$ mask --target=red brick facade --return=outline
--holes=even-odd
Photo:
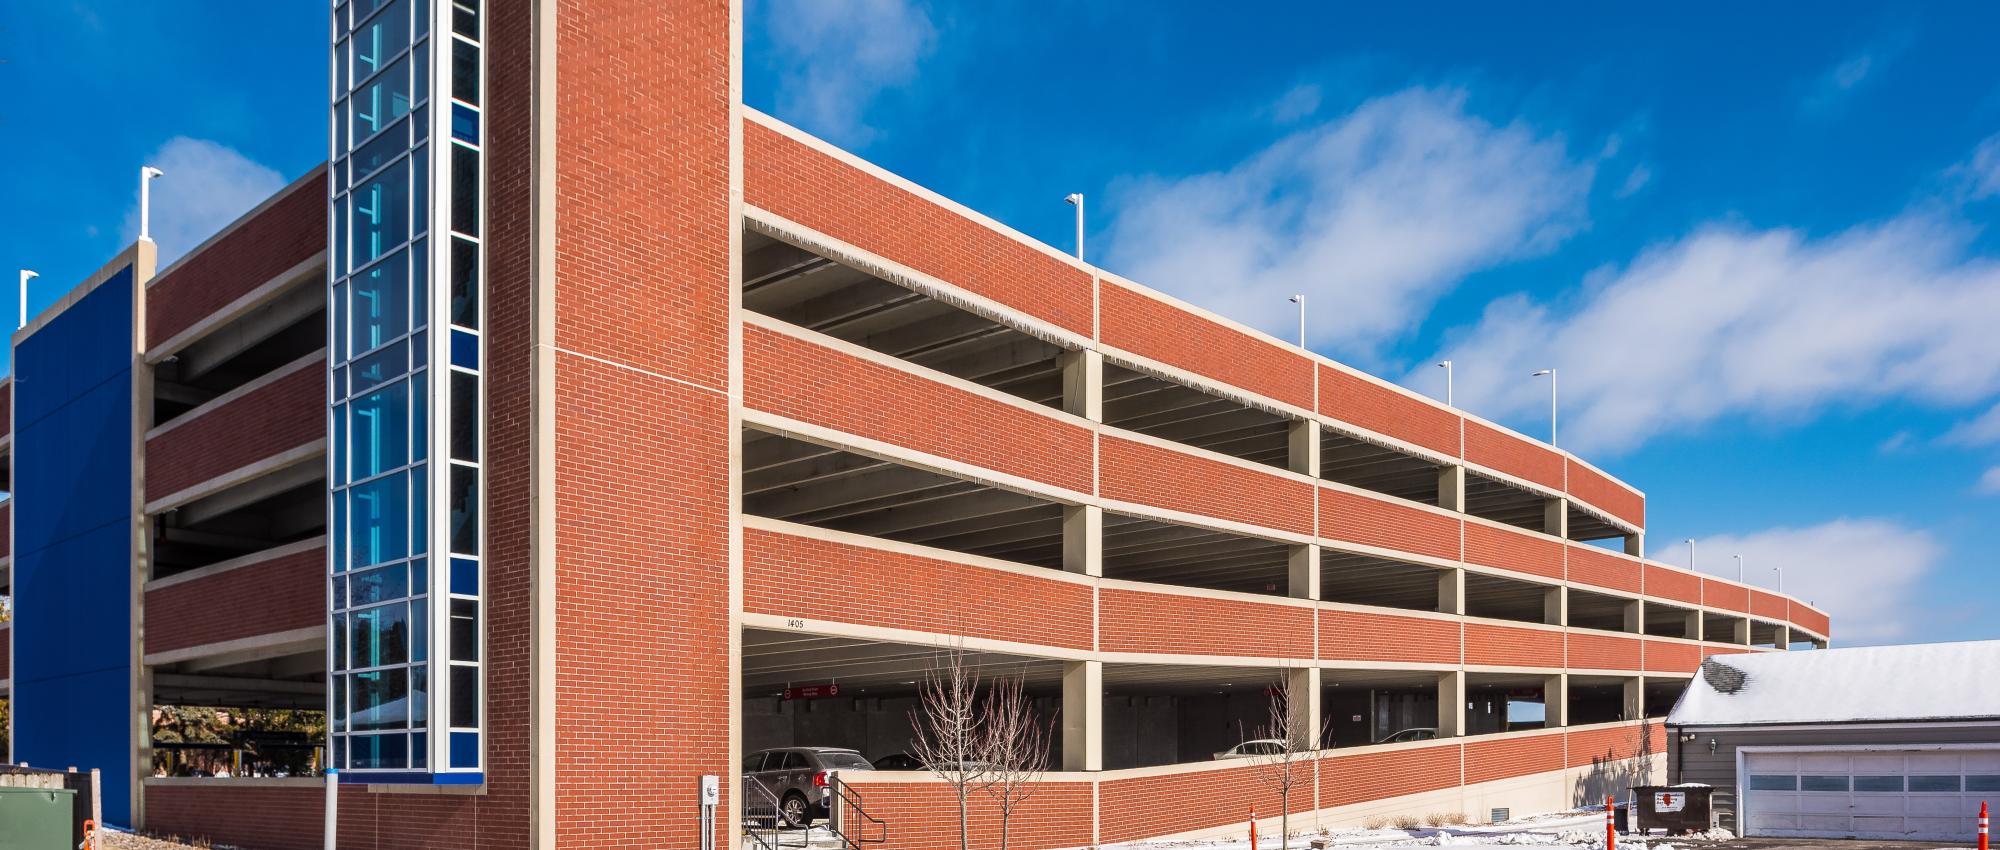
[[[1323,415],[1451,457],[1461,456],[1460,417],[1439,406],[1422,401],[1331,366],[1321,365],[1319,369],[1317,411]]]
[[[265,209],[228,232],[205,249],[189,255],[148,283],[145,338],[149,347],[166,342],[251,291],[326,250],[328,205],[325,171],[322,167],[295,182],[287,191],[271,200]]]
[[[1099,441],[1099,488],[1103,497],[1307,535],[1313,532],[1312,485],[1278,475],[1145,442],[1106,434]]]
[[[1565,577],[1565,546],[1560,540],[1514,529],[1468,521],[1465,525],[1465,560],[1471,563],[1560,580]]]
[[[1567,635],[1566,666],[1579,669],[1593,669],[1632,671],[1641,669],[1642,641],[1636,638],[1572,632]]]
[[[1099,316],[1101,343],[1305,410],[1313,407],[1312,364],[1295,352],[1172,304],[1155,295],[1143,293],[1108,280],[1100,288]]]
[[[1320,537],[1454,561],[1460,558],[1460,518],[1397,502],[1392,499],[1321,487],[1319,492]]]
[[[1502,626],[1474,622],[1465,625],[1465,663],[1474,665],[1560,668],[1564,666],[1564,633],[1559,630]]]
[[[145,598],[147,652],[161,652],[325,625],[326,612],[325,583],[326,549],[315,548],[146,591]]]
[[[1461,624],[1452,620],[1337,610],[1320,610],[1319,615],[1321,658],[1329,660],[1391,661],[1443,664],[1458,664],[1461,659]]]
[[[1643,563],[1638,559],[1608,552],[1593,546],[1572,544],[1567,548],[1567,574],[1570,581],[1636,594],[1643,591]]]
[[[1265,658],[1312,658],[1312,610],[1304,607],[1235,599],[1211,599],[1171,593],[1153,593],[1107,588],[1099,592],[1099,649],[1105,652],[1187,654]]]
[[[1465,424],[1465,460],[1560,492],[1564,490],[1564,459],[1549,449],[1476,421],[1467,420]]]
[[[150,502],[325,438],[326,372],[322,361],[316,361],[217,407],[189,414],[190,418],[175,420],[172,428],[146,441],[146,498]]]
[[[1492,740],[1469,742],[1465,745],[1465,783],[1478,783],[1562,769],[1565,765],[1565,733],[1553,732],[1528,736],[1515,736]]]

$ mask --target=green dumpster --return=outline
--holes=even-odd
[[[75,791],[66,789],[46,789],[19,787],[0,787],[0,850],[70,850],[74,815]]]

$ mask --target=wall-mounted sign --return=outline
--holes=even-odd
[[[835,697],[839,695],[840,687],[837,683],[791,687],[786,688],[783,695],[783,700],[806,700]]]

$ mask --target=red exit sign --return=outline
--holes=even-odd
[[[835,697],[839,695],[840,687],[836,682],[835,684],[829,684],[789,687],[784,691],[783,700],[806,700]]]

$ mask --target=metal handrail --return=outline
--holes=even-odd
[[[829,786],[833,793],[832,810],[830,819],[830,832],[838,838],[846,850],[860,850],[862,845],[886,843],[888,831],[885,822],[867,812],[862,805],[862,797],[852,786],[842,781],[837,773],[829,777]],[[850,830],[849,812],[859,816]],[[866,834],[871,830],[876,834],[872,836]]]
[[[778,802],[767,787],[753,777],[745,775],[742,779],[742,828],[744,836],[752,841],[763,850],[778,850],[783,846],[781,831],[783,821]]]

